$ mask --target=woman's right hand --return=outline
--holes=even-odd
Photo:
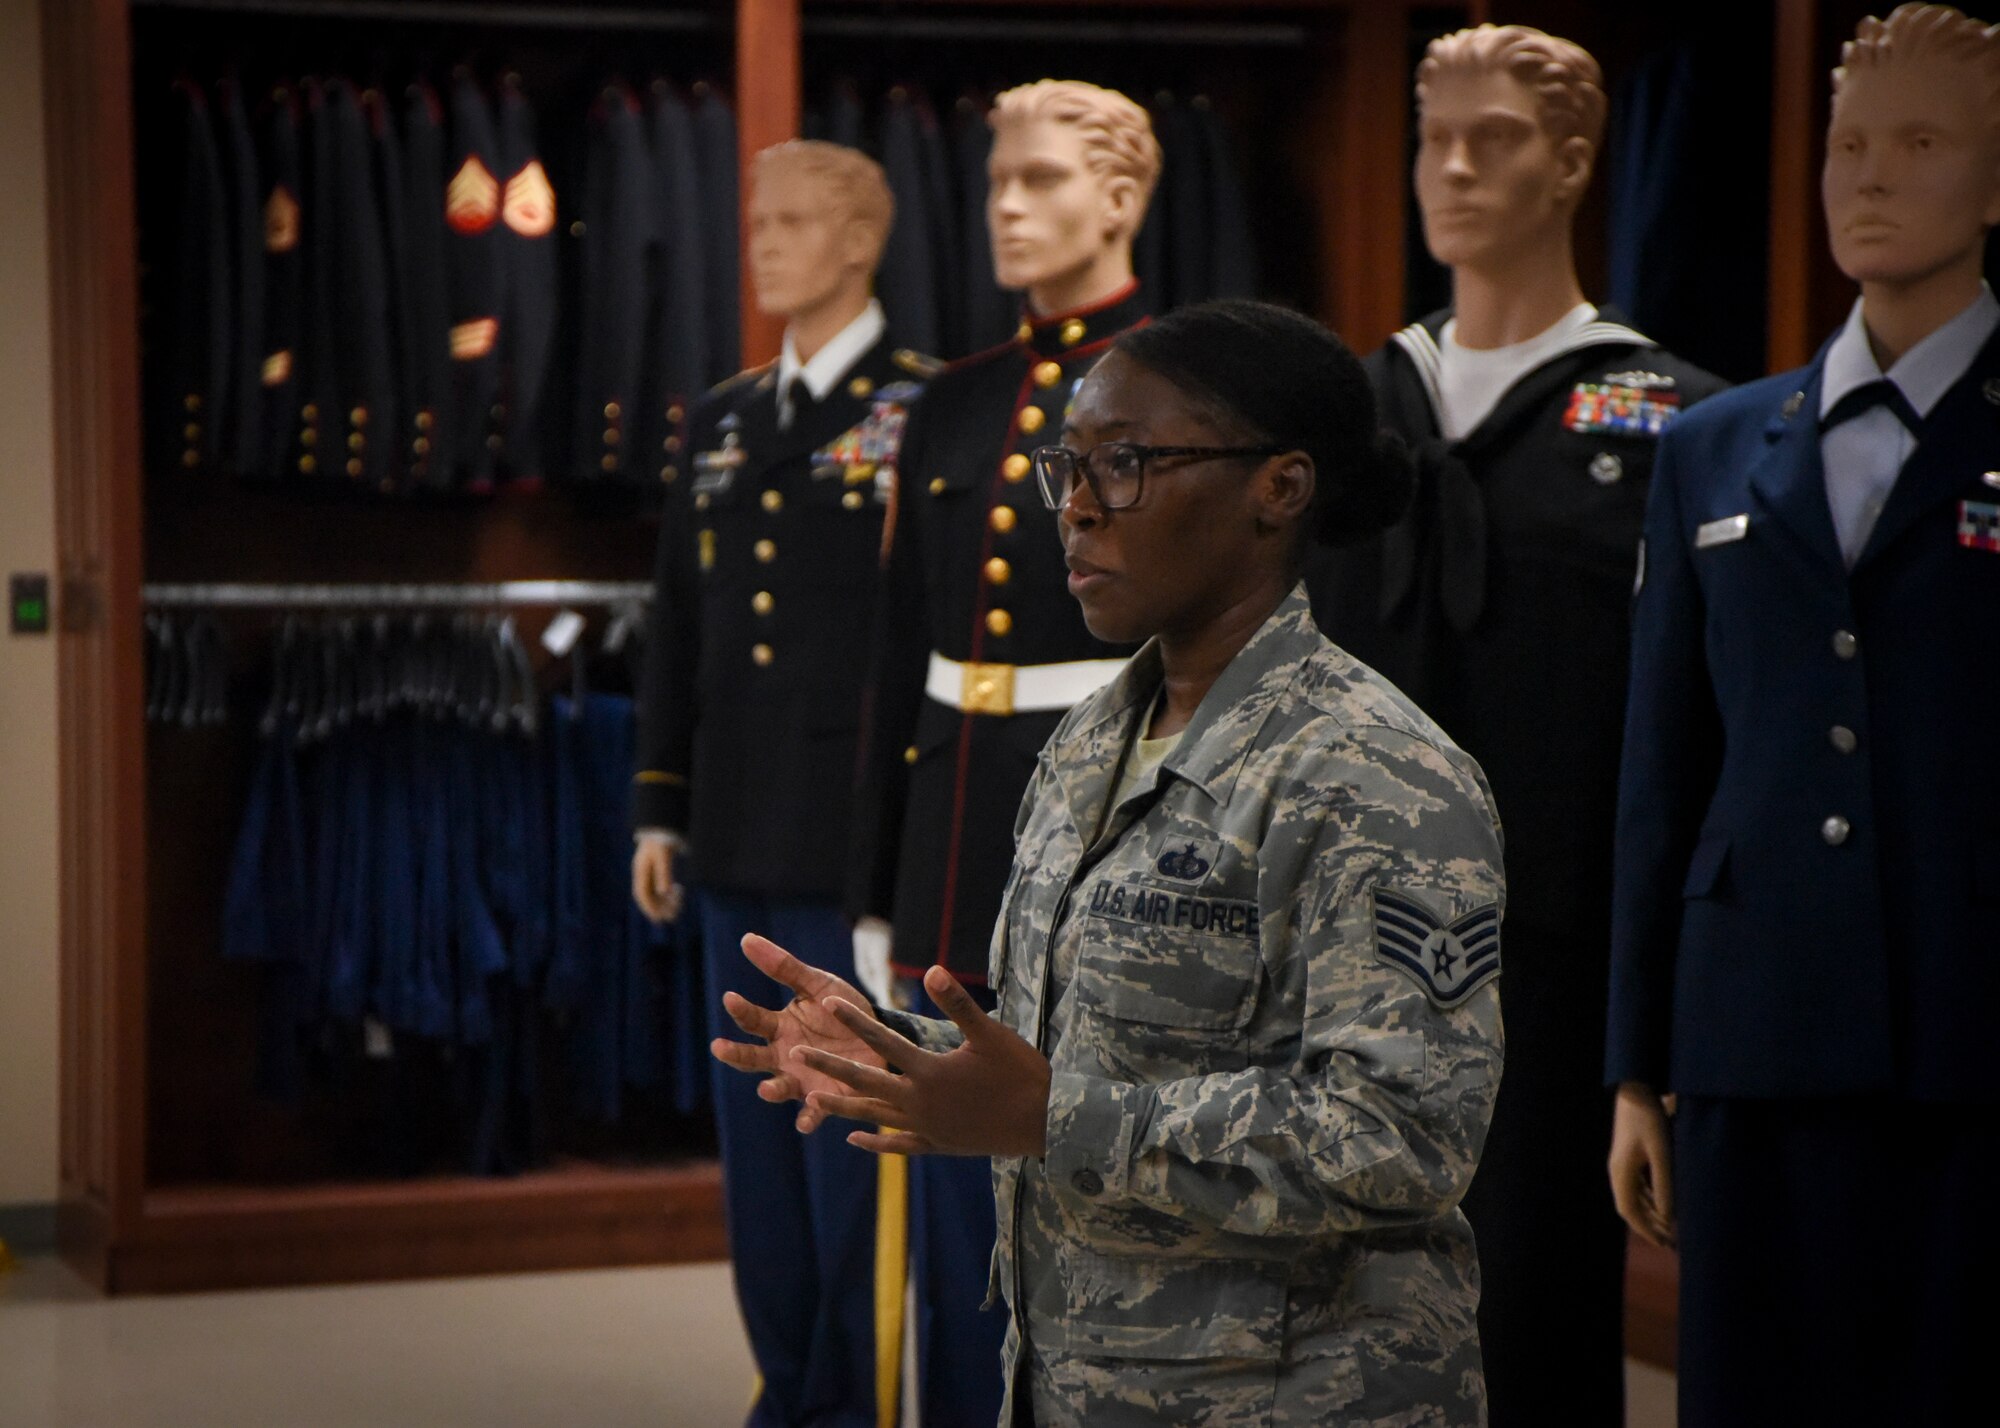
[[[1668,1111],[1658,1094],[1640,1083],[1628,1082],[1620,1085],[1616,1097],[1612,1143],[1608,1169],[1617,1212],[1635,1234],[1657,1247],[1673,1248],[1676,1230]]]
[[[724,1008],[740,1028],[760,1042],[741,1042],[718,1037],[711,1042],[711,1053],[729,1067],[766,1077],[756,1089],[765,1101],[805,1100],[812,1091],[843,1096],[850,1093],[846,1083],[809,1067],[792,1053],[804,1046],[875,1069],[887,1066],[882,1057],[835,1016],[828,1003],[839,998],[867,1016],[870,1000],[845,980],[803,962],[765,938],[751,933],[742,939],[743,953],[760,971],[793,993],[786,1005],[774,1012],[730,991],[723,996]],[[800,1111],[795,1125],[803,1134],[816,1130],[827,1116],[809,1101]]]

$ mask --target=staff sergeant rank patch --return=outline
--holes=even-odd
[[[1680,412],[1680,396],[1674,391],[1609,381],[1578,383],[1573,387],[1563,420],[1564,429],[1578,433],[1606,433],[1630,436],[1659,436]]]
[[[1500,915],[1497,903],[1486,904],[1447,924],[1440,923],[1427,907],[1414,898],[1379,885],[1373,889],[1374,919],[1377,960],[1412,977],[1436,1004],[1447,1009],[1459,1005],[1500,972]]]

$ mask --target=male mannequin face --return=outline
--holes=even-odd
[[[748,204],[748,256],[759,310],[794,321],[832,308],[864,307],[873,275],[874,245],[866,225],[857,218],[835,184],[804,169],[787,167],[759,176]]]
[[[1415,184],[1428,248],[1437,261],[1451,268],[1508,269],[1557,244],[1566,255],[1576,204],[1590,176],[1592,145],[1582,137],[1557,138],[1544,126],[1534,91],[1501,69],[1442,71],[1427,84],[1420,115]]]
[[[1123,254],[1128,262],[1132,238],[1140,220],[1139,185],[1130,177],[1103,174],[1089,167],[1084,138],[1075,125],[1047,119],[1018,119],[997,126],[989,159],[988,223],[998,286],[1012,291],[1062,287],[1067,279],[1101,265],[1108,256]]]
[[[1822,180],[1822,195],[1833,256],[1844,274],[1865,286],[1909,287],[1959,267],[1977,274],[1988,230],[2000,222],[2000,143],[1977,70],[1971,65],[1946,56],[1922,55],[1883,64],[1850,67],[1834,103]]]

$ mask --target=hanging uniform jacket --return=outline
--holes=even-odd
[[[265,321],[265,256],[262,183],[255,142],[238,83],[226,79],[216,87],[217,115],[227,183],[232,327],[227,402],[219,444],[222,469],[233,475],[261,475],[262,364]]]
[[[842,896],[869,642],[876,607],[883,530],[910,406],[922,395],[924,366],[886,334],[858,358],[825,399],[797,411],[789,428],[780,429],[774,366],[746,373],[706,397],[691,417],[692,478],[676,488],[663,527],[641,708],[633,825],[683,832],[704,886],[837,901]]]
[[[297,438],[301,475],[341,478],[345,459],[341,441],[339,363],[336,333],[339,321],[340,277],[336,215],[339,205],[339,172],[335,139],[336,116],[327,87],[315,80],[303,81],[305,205],[300,397]]]
[[[434,89],[420,81],[407,88],[403,110],[403,235],[401,245],[405,274],[401,360],[401,440],[409,482],[417,489],[438,490],[450,487],[455,466],[453,406],[454,367],[448,254],[444,113]]]
[[[1206,220],[1208,233],[1205,299],[1254,297],[1257,289],[1256,252],[1241,175],[1227,131],[1206,96],[1197,95],[1191,103],[1193,126],[1201,154],[1207,185],[1208,210]]]
[[[263,151],[263,179],[260,191],[261,233],[264,270],[264,321],[258,343],[259,381],[256,450],[249,463],[255,474],[272,479],[294,478],[303,455],[296,445],[300,427],[304,264],[302,186],[298,102],[293,91],[282,86],[274,91]]]
[[[476,493],[491,490],[497,456],[504,443],[496,425],[501,373],[500,350],[504,270],[499,231],[502,195],[497,141],[486,99],[471,74],[461,71],[454,81],[451,96],[451,175],[445,189],[450,336],[453,363],[452,446],[457,466],[457,484]]]
[[[654,240],[648,250],[648,293],[643,391],[637,439],[664,483],[677,479],[685,470],[687,413],[709,384],[708,336],[703,312],[702,221],[700,179],[692,119],[683,100],[672,85],[662,80],[653,83],[648,121],[654,190],[657,195]]]
[[[370,144],[370,177],[372,196],[378,217],[386,302],[386,327],[391,400],[371,417],[370,444],[378,448],[369,455],[381,464],[380,487],[385,491],[408,491],[413,480],[409,443],[403,434],[410,422],[408,370],[414,343],[408,221],[404,208],[409,198],[402,141],[397,132],[389,103],[381,91],[372,87],[361,94],[361,104]]]
[[[704,304],[711,382],[718,382],[741,368],[741,312],[739,156],[736,119],[727,102],[712,84],[698,83],[693,87],[696,144],[701,176]]]
[[[501,320],[503,465],[514,481],[536,484],[545,476],[545,438],[543,410],[558,303],[557,198],[540,157],[533,110],[522,92],[517,74],[504,77],[498,103],[498,140],[502,182],[500,242],[505,280]]]
[[[937,962],[965,981],[984,981],[988,944],[1013,853],[1012,820],[1041,748],[1065,708],[1111,677],[1122,652],[1091,637],[1068,587],[1054,521],[1030,478],[1030,451],[1056,441],[1074,389],[1117,335],[1144,319],[1137,283],[1092,308],[1025,321],[1013,342],[955,363],[937,376],[914,412],[899,467],[893,531],[875,644],[871,726],[867,736],[848,888],[849,913],[891,918],[897,964],[914,975]]]
[[[942,333],[937,303],[938,283],[935,252],[931,241],[929,207],[918,112],[908,92],[900,86],[889,91],[881,123],[881,163],[895,203],[895,217],[876,276],[876,288],[890,325],[918,350],[931,354],[940,350]]]
[[[591,113],[591,141],[586,166],[582,244],[581,350],[573,425],[573,469],[579,480],[640,482],[655,480],[658,467],[633,435],[644,426],[639,419],[648,285],[648,251],[654,230],[653,171],[638,101],[622,83],[604,87]]]
[[[229,257],[231,233],[228,197],[207,96],[189,79],[174,85],[179,106],[181,175],[171,271],[173,286],[167,300],[166,361],[157,397],[155,456],[162,466],[189,472],[214,470],[227,424],[233,374]]]
[[[395,487],[394,388],[391,360],[390,287],[381,216],[376,197],[369,127],[359,96],[350,82],[339,78],[326,86],[332,133],[332,176],[333,290],[329,311],[334,323],[332,346],[336,365],[334,413],[321,413],[322,443],[330,432],[340,433],[342,470],[347,478],[371,490],[391,490]]]

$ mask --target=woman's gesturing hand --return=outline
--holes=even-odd
[[[853,1017],[870,1026],[879,1026],[869,1012],[867,999],[848,982],[799,960],[767,939],[751,933],[741,941],[745,955],[761,972],[792,991],[791,1000],[780,1010],[765,1009],[732,992],[724,993],[723,1006],[738,1026],[764,1044],[717,1038],[711,1042],[711,1053],[724,1064],[747,1073],[766,1073],[756,1092],[767,1101],[806,1100],[813,1091],[845,1091],[843,1082],[821,1075],[792,1058],[797,1049],[811,1047],[858,1066],[880,1068],[883,1060],[830,1009],[835,1003],[847,1003]],[[808,1102],[797,1117],[797,1128],[805,1134],[817,1129],[826,1114]]]
[[[963,1044],[945,1053],[927,1052],[870,1016],[860,1003],[842,999],[832,1002],[833,1015],[869,1050],[866,1059],[849,1056],[814,1041],[790,1053],[815,1079],[843,1083],[842,1090],[810,1089],[807,1098],[808,1110],[878,1124],[881,1131],[853,1131],[847,1140],[858,1147],[882,1153],[1002,1156],[1043,1156],[1051,1074],[1048,1058],[1016,1033],[983,1011],[944,969],[934,966],[925,977],[926,992],[964,1033]],[[902,1075],[880,1069],[883,1061]]]

